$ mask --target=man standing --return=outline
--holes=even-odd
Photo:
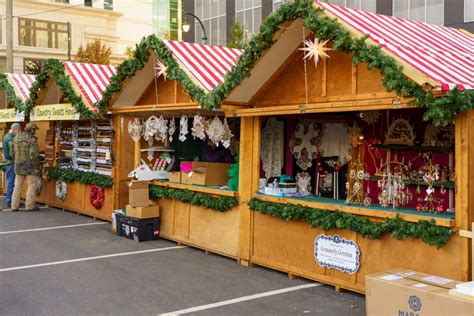
[[[13,123],[9,132],[4,136],[3,141],[3,155],[4,159],[7,163],[6,164],[6,177],[7,181],[6,200],[6,204],[7,208],[11,208],[12,200],[12,196],[14,188],[15,178],[14,165],[13,160],[11,154],[11,149],[13,146],[13,141],[16,135],[21,132],[21,125],[18,123]]]
[[[14,161],[15,175],[15,185],[13,193],[12,207],[12,211],[18,211],[20,202],[20,197],[24,180],[26,179],[28,188],[27,190],[25,206],[25,211],[37,211],[40,209],[35,206],[36,176],[39,175],[40,169],[39,148],[37,140],[37,137],[34,136],[38,128],[35,123],[30,122],[26,126],[24,132],[16,136],[13,143],[12,157]]]

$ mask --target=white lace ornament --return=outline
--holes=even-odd
[[[302,122],[298,124],[290,141],[289,147],[291,152],[297,160],[296,161],[297,165],[303,170],[306,170],[312,166],[312,160],[316,158],[318,154],[318,148],[320,143],[320,139],[321,133],[316,123],[306,122]]]
[[[143,127],[139,119],[138,118],[134,118],[133,122],[131,119],[128,123],[128,132],[133,141],[136,142],[140,141],[141,135],[142,135]]]
[[[148,141],[148,143],[151,147],[153,144],[153,138],[157,131],[157,128],[156,121],[159,119],[155,116],[150,116],[146,121],[144,125],[144,129],[143,136],[146,141]]]
[[[223,131],[223,133],[221,141],[222,145],[226,148],[229,148],[232,137],[234,136],[231,131],[228,124],[227,119],[228,118],[224,118]]]
[[[192,131],[191,133],[194,138],[198,138],[199,139],[204,140],[206,136],[206,131],[207,121],[203,117],[199,115],[195,115],[193,120],[193,124]]]
[[[169,142],[171,143],[173,140],[173,136],[176,130],[175,119],[174,117],[170,120],[169,125],[168,131],[169,137]]]
[[[312,190],[311,181],[311,176],[306,172],[300,172],[302,173],[297,173],[296,177],[297,187],[298,185],[298,190],[306,193],[310,194]]]
[[[180,119],[180,130],[179,139],[182,143],[183,142],[185,141],[187,137],[186,136],[188,133],[188,119],[187,117],[183,115]]]
[[[209,125],[207,132],[208,138],[217,146],[219,146],[219,144],[223,137],[224,131],[224,127],[220,119],[216,116]]]
[[[159,116],[161,117],[157,119],[155,123],[156,124],[156,128],[155,139],[160,142],[165,142],[168,133],[168,129],[167,125],[168,121],[163,118],[163,116]]]
[[[276,177],[280,177],[284,159],[284,123],[274,118],[270,118],[263,129],[261,137],[261,159],[263,163],[263,168],[266,178]]]

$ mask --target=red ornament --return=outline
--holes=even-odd
[[[418,205],[417,204],[416,209],[417,211],[421,211],[421,207]]]
[[[338,165],[337,165],[334,167],[335,171],[339,171],[340,170],[340,166]]]
[[[92,206],[97,209],[101,209],[103,207],[105,199],[105,189],[97,185],[93,185],[91,188],[89,196],[90,198],[90,202]]]
[[[324,170],[323,167],[320,167],[319,170],[321,172],[325,171]]]

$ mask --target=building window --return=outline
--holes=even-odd
[[[84,6],[91,7],[93,6],[93,1],[91,0],[84,0]]]
[[[278,10],[281,5],[284,4],[293,2],[293,0],[273,0],[273,11],[274,11]]]
[[[243,1],[235,1],[236,17],[244,29],[244,35],[245,43],[249,41],[252,34],[255,34],[259,32],[259,29],[262,22],[262,0],[247,0]]]
[[[226,46],[226,1],[218,0],[195,0],[195,15],[203,22],[208,38],[207,44],[215,45]],[[196,19],[194,24],[195,30],[195,43],[202,43],[202,30],[200,25]]]
[[[444,0],[393,0],[393,15],[397,17],[423,22],[440,25],[444,25]]]
[[[346,7],[359,10],[368,11],[376,13],[376,0],[327,0],[323,2],[325,2],[340,6]]]
[[[19,30],[18,34],[19,38],[19,46],[25,46],[49,48],[68,49],[68,28],[66,23],[61,23],[48,21],[19,18]]]
[[[464,21],[466,22],[470,22],[474,21],[474,0],[464,0]]]
[[[23,59],[23,66],[24,72],[25,74],[38,75],[42,69],[44,65],[44,60],[40,59]]]

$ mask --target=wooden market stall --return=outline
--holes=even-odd
[[[36,76],[23,74],[9,73],[0,74],[0,139],[2,139],[9,130],[11,124],[15,122],[24,122],[24,115],[21,113],[17,113],[16,108],[23,106],[29,97],[29,90]],[[6,179],[2,172],[0,187],[1,192],[5,192],[6,188]],[[1,143],[0,147],[4,145]]]
[[[101,100],[102,93],[108,85],[111,76],[116,72],[116,68],[112,66],[79,63],[75,62],[61,62],[57,60],[48,60],[41,74],[35,87],[31,92],[31,106],[28,110],[30,120],[41,124],[39,139],[44,144],[45,160],[45,172],[49,174],[50,181],[44,183],[40,201],[46,204],[103,219],[110,220],[114,206],[113,202],[114,190],[112,185],[114,154],[114,132],[116,128],[107,114],[99,111],[94,105]]]
[[[405,268],[463,281],[471,278],[469,241],[459,236],[458,229],[468,230],[474,218],[472,199],[474,192],[468,180],[474,176],[469,164],[474,157],[472,124],[474,115],[472,110],[462,113],[456,109],[473,107],[472,99],[461,97],[474,87],[472,35],[453,29],[373,14],[326,4],[286,4],[270,18],[266,19],[247,56],[262,56],[251,60],[241,61],[236,70],[251,69],[248,74],[227,97],[223,104],[245,106],[228,114],[241,118],[240,153],[240,179],[239,183],[240,217],[239,257],[243,264],[256,264],[359,292],[364,292],[365,275],[394,268]],[[274,45],[268,45],[268,30],[272,30]]]
[[[118,153],[114,186],[120,188],[115,195],[115,204],[124,209],[129,204],[128,185],[132,179],[128,174],[142,163],[148,164],[150,168],[156,169],[158,160],[169,153],[177,161],[182,158],[191,161],[196,157],[201,157],[205,142],[192,131],[192,122],[197,123],[195,116],[205,119],[207,117],[222,123],[225,114],[221,111],[213,111],[202,108],[192,98],[203,97],[223,80],[224,75],[235,63],[242,51],[220,47],[161,40],[152,35],[137,46],[136,58],[119,66],[118,74],[110,84],[116,91],[112,99],[110,110],[117,125],[122,126],[117,136],[117,149]],[[150,192],[159,192],[158,197],[151,194],[152,198],[162,197],[154,202],[159,204],[161,221],[160,236],[165,238],[227,256],[237,258],[238,254],[239,219],[240,214],[237,206],[237,192],[221,186],[228,183],[226,170],[220,172],[219,182],[211,185],[199,185],[191,184],[181,175],[178,163],[178,170],[170,180],[151,181]],[[165,129],[163,136],[158,130],[148,133],[147,126],[157,122]],[[130,65],[139,65],[131,71]],[[145,60],[137,56],[148,56]]]

